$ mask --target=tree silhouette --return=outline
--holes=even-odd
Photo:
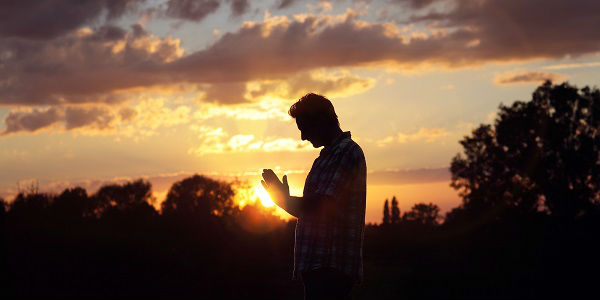
[[[532,214],[541,209],[547,209],[552,215],[568,220],[590,213],[598,209],[600,173],[600,90],[587,87],[580,89],[566,83],[555,85],[548,81],[534,91],[531,102],[517,101],[509,106],[500,105],[500,111],[494,125],[481,125],[460,142],[464,149],[464,156],[459,153],[451,162],[452,181],[451,186],[460,191],[464,203],[449,214],[449,219],[455,219],[460,215],[481,215],[493,218],[509,211],[522,214]]]
[[[390,218],[390,214],[389,203],[388,199],[386,199],[384,204],[383,215],[383,222],[382,220],[383,225],[389,225],[391,221]]]
[[[411,222],[427,226],[433,226],[438,225],[441,220],[440,212],[440,208],[436,205],[432,203],[427,204],[423,203],[418,203],[413,206],[410,211],[404,213],[403,217],[403,221]]]
[[[197,174],[174,183],[171,187],[166,199],[162,204],[162,211],[165,216],[179,216],[189,218],[206,218],[210,216],[228,216],[234,214],[234,206],[233,197],[235,194],[230,184],[203,176]]]
[[[133,181],[125,183],[121,185],[117,184],[111,184],[102,186],[92,197],[93,207],[92,212],[98,217],[107,215],[111,217],[122,218],[150,218],[158,214],[151,204],[155,201],[152,191],[151,182],[141,179]]]
[[[391,223],[394,224],[399,224],[400,222],[400,210],[398,206],[398,202],[395,196],[392,197],[391,208]]]
[[[4,199],[5,198],[0,197],[0,220],[4,220],[4,218],[6,214],[6,210],[8,205]]]
[[[84,188],[78,187],[65,189],[60,195],[55,198],[51,205],[51,208],[54,214],[60,216],[66,220],[73,220],[93,215],[93,207],[91,201],[88,197],[87,192]]]

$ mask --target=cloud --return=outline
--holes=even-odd
[[[278,0],[276,6],[277,9],[284,9],[292,6],[296,1],[297,0]]]
[[[250,92],[252,98],[263,97],[267,95],[284,99],[297,99],[310,92],[326,95],[331,98],[336,97],[344,97],[361,93],[373,87],[375,83],[375,79],[369,78],[363,78],[353,75],[348,72],[327,72],[323,70],[299,73],[285,80],[278,80],[257,82],[253,82],[253,88]]]
[[[289,106],[287,102],[274,99],[263,99],[257,102],[252,102],[234,105],[227,105],[227,106],[211,103],[206,103],[198,107],[193,114],[194,119],[201,121],[216,118],[231,118],[239,120],[262,120],[273,119],[283,121],[288,121],[292,119],[287,113]]]
[[[11,110],[5,117],[4,122],[6,128],[0,135],[5,136],[22,132],[37,132],[44,129],[57,128],[59,124],[63,124],[62,129],[67,131],[85,127],[89,129],[105,130],[114,129],[114,123],[117,117],[109,107],[101,106],[54,106],[46,108],[23,108]]]
[[[167,4],[166,13],[167,16],[198,22],[202,20],[210,14],[215,12],[219,7],[222,1],[216,0],[169,0]]]
[[[108,20],[112,20],[133,9],[142,1],[138,0],[124,0],[120,1],[104,0],[85,1],[53,0],[24,1],[16,0],[7,0],[5,1],[0,1],[0,38],[12,37],[32,39],[50,39],[64,34],[77,29],[86,24],[97,19],[105,13]]]
[[[534,83],[537,84],[544,81],[549,80],[554,82],[561,81],[567,78],[567,76],[561,74],[533,71],[509,71],[496,76],[495,83],[499,85],[520,84]]]
[[[244,15],[250,9],[250,4],[248,0],[169,0],[161,12],[161,8],[154,8],[154,10],[165,16],[195,22],[200,22],[210,15],[214,13],[218,10],[222,3],[227,2],[230,6],[232,16],[237,17]]]
[[[193,82],[246,82],[252,80],[278,79],[314,69],[350,66],[392,66],[407,68],[432,65],[441,68],[455,68],[488,63],[563,57],[567,55],[581,55],[595,53],[600,50],[600,35],[591,24],[600,25],[600,20],[593,13],[580,11],[579,5],[569,10],[564,8],[562,2],[551,1],[551,5],[563,9],[560,20],[565,20],[568,30],[561,27],[556,35],[549,16],[535,12],[539,7],[532,6],[527,2],[503,1],[465,1],[458,4],[470,17],[462,16],[460,10],[453,10],[445,14],[431,14],[422,16],[416,21],[429,23],[425,30],[418,31],[411,27],[399,27],[395,24],[361,21],[358,13],[350,10],[340,15],[319,15],[271,16],[266,13],[263,22],[246,22],[239,30],[225,34],[210,47],[196,52],[171,63],[167,68]],[[600,7],[600,2],[586,2],[590,9],[596,6]],[[487,3],[494,3],[505,10],[495,11],[492,4]],[[572,32],[583,32],[576,35]]]
[[[0,132],[0,136],[7,136],[27,132],[31,133],[46,130],[54,129],[60,131],[69,131],[77,134],[92,135],[110,135],[131,137],[138,141],[141,137],[154,135],[158,127],[169,127],[187,123],[191,120],[192,112],[188,106],[182,105],[172,108],[166,107],[163,99],[152,98],[139,101],[133,105],[116,107],[105,105],[68,105],[52,106],[45,108],[37,108],[24,107],[11,110],[5,117],[3,121],[6,127],[4,131]]]
[[[62,111],[54,107],[50,107],[46,109],[31,109],[15,110],[11,111],[5,116],[4,123],[6,127],[4,131],[0,134],[3,136],[22,131],[35,132],[39,130],[53,125],[61,119]]]
[[[391,0],[392,4],[393,3],[404,5],[414,9],[421,9],[427,7],[436,2],[440,2],[442,0]]]
[[[450,134],[448,131],[442,128],[421,128],[416,132],[408,134],[400,132],[393,136],[389,136],[376,141],[377,146],[384,147],[392,143],[396,143],[403,144],[408,142],[419,141],[424,141],[428,143],[432,143],[441,138]]]
[[[92,126],[97,128],[101,130],[104,129],[112,128],[111,124],[115,118],[111,111],[105,107],[92,107],[88,108],[76,107],[67,107],[65,110],[65,129],[68,130],[85,126]]]
[[[199,89],[205,93],[201,98],[204,102],[225,104],[229,105],[260,101],[260,99],[267,97],[276,98],[287,100],[293,99],[297,99],[309,92],[313,92],[328,95],[328,97],[345,97],[361,93],[373,87],[376,79],[370,78],[358,77],[345,70],[337,71],[315,70],[308,72],[303,72],[292,75],[283,79],[262,80],[243,82],[227,82],[208,84],[199,84]]]
[[[188,150],[188,154],[194,154],[201,156],[208,154],[238,153],[245,152],[271,152],[294,151],[309,151],[314,149],[308,142],[290,138],[268,137],[263,140],[251,134],[240,134],[234,135],[227,139],[228,134],[220,127],[202,126],[193,125],[189,128],[198,132],[198,138],[202,143],[198,146]]]
[[[405,20],[409,26],[361,20],[362,14],[350,9],[340,15],[306,14],[287,16],[272,16],[266,13],[264,20],[255,22],[247,21],[237,30],[220,35],[214,43],[201,50],[185,55],[178,39],[154,36],[137,24],[127,31],[109,24],[96,29],[80,28],[48,40],[4,38],[0,44],[0,73],[8,75],[0,79],[0,105],[30,105],[84,103],[101,103],[118,104],[128,99],[127,93],[137,89],[184,84],[192,86],[210,102],[237,104],[253,100],[251,92],[258,96],[272,94],[293,98],[307,90],[319,89],[342,96],[367,90],[374,82],[348,74],[343,77],[315,76],[315,71],[354,67],[379,67],[413,69],[423,66],[434,66],[438,68],[455,68],[490,63],[579,56],[599,52],[600,31],[595,30],[600,24],[597,12],[600,8],[600,2],[584,0],[575,5],[565,1],[551,0],[518,1],[466,0],[455,2],[444,11],[428,11]],[[191,18],[202,18],[213,1],[192,2],[177,1],[168,3],[173,13],[189,13]],[[408,1],[411,7],[426,7],[431,1]],[[561,16],[561,26],[554,26],[556,14]],[[284,7],[292,2],[283,1],[278,4]],[[285,88],[277,87],[278,82],[284,84]],[[252,84],[259,89],[247,89]]]
[[[248,0],[229,0],[231,7],[233,17],[234,16],[240,16],[244,14],[249,10],[250,6]]]
[[[579,56],[598,52],[600,48],[600,31],[596,30],[600,25],[598,14],[600,10],[600,2],[593,0],[583,0],[576,3],[560,0],[533,0],[529,1],[513,0],[453,0],[448,11],[444,12],[434,11],[421,15],[414,15],[404,23],[426,22],[435,28],[448,31],[447,40],[451,43],[441,47],[445,50],[450,50],[455,61],[463,64],[490,61],[527,60],[545,58],[560,58],[568,56]],[[453,52],[458,50],[460,43],[479,40],[476,46],[468,49],[460,57]]]
[[[554,70],[570,69],[577,68],[579,68],[600,67],[600,62],[589,62],[585,63],[581,63],[563,64],[551,65],[543,67],[543,69]]]
[[[8,75],[0,79],[0,104],[9,105],[31,105],[93,102],[118,103],[127,99],[122,92],[132,88],[157,85],[170,82],[164,75],[149,71],[155,66],[173,61],[183,55],[183,50],[180,46],[180,41],[169,37],[159,38],[148,33],[139,25],[132,26],[129,32],[117,27],[107,25],[94,30],[86,28],[49,41],[42,41],[14,39],[0,43],[0,73]]]

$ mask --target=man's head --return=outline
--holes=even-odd
[[[318,94],[310,93],[304,96],[291,106],[288,112],[291,117],[295,118],[298,128],[301,132],[301,139],[310,141],[315,148],[326,145],[331,132],[335,132],[340,131],[340,125],[333,106],[330,100]]]

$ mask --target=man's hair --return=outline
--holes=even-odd
[[[321,95],[312,93],[308,93],[291,106],[288,113],[292,118],[306,120],[310,122],[316,122],[333,126],[340,126],[339,121],[334,109],[333,105],[330,100]]]

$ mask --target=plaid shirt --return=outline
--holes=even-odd
[[[362,282],[363,276],[362,251],[365,223],[366,195],[366,163],[363,152],[359,145],[351,139],[351,135],[349,131],[340,134],[331,144],[321,150],[320,155],[314,162],[306,180],[303,194],[301,215],[298,217],[295,234],[294,269],[293,278],[298,279],[303,272],[325,267],[334,268],[341,271],[358,282]]]

